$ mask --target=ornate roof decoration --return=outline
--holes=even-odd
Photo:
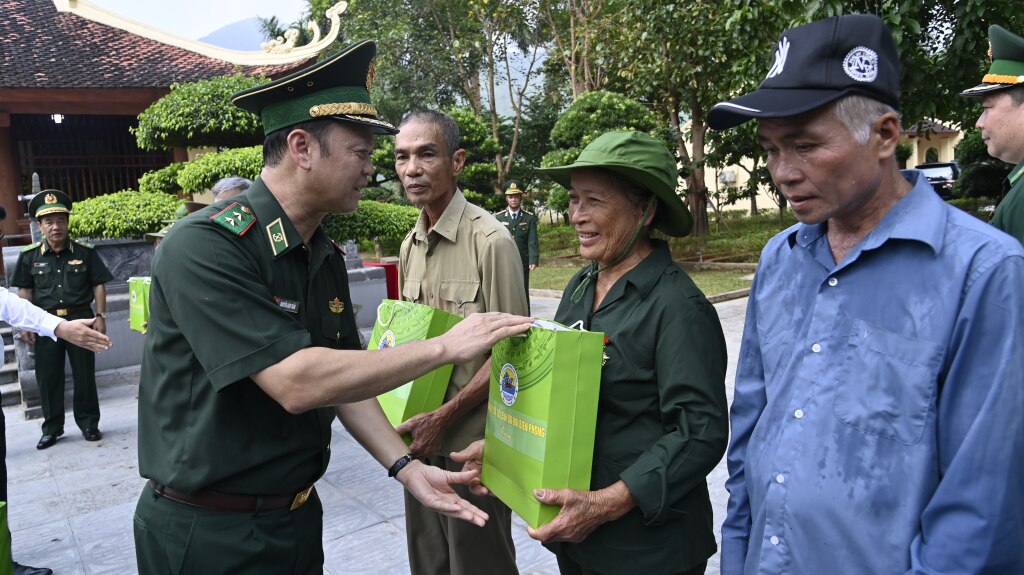
[[[282,38],[263,44],[263,51],[248,52],[223,48],[170,34],[98,7],[85,0],[52,0],[59,13],[70,13],[97,23],[127,31],[134,35],[143,37],[174,46],[212,58],[243,66],[272,66],[300,62],[313,58],[336,39],[341,29],[340,16],[347,8],[347,2],[341,0],[325,12],[332,24],[327,36],[321,38],[319,26],[313,21],[309,27],[314,36],[313,41],[305,46],[294,46],[299,30],[289,30],[286,34],[287,38]]]

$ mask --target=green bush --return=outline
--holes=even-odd
[[[144,192],[158,192],[172,194],[176,194],[182,189],[177,182],[177,178],[185,163],[181,162],[171,164],[158,170],[153,170],[146,173],[139,179],[139,191]]]
[[[139,147],[146,150],[158,150],[176,147],[241,147],[261,143],[263,139],[262,124],[259,117],[231,104],[230,97],[236,92],[265,83],[269,79],[262,77],[250,77],[239,74],[234,76],[220,77],[188,83],[172,84],[170,92],[151,105],[139,115],[139,127],[132,129]]]
[[[96,239],[105,238],[120,238],[141,239],[147,233],[157,231],[164,226],[163,220],[171,219],[180,202],[177,198],[162,192],[143,192],[131,190],[123,191],[99,196],[76,202],[70,216],[69,233],[71,237]]]
[[[252,180],[258,177],[263,166],[262,145],[252,147],[231,149],[220,152],[206,154],[186,164],[178,174],[177,183],[185,193],[200,193],[211,188],[219,179],[234,175],[244,177]]]
[[[482,208],[491,213],[497,212],[505,207],[505,202],[503,197],[492,193],[480,193],[469,190],[462,190],[464,195],[469,202]]]
[[[360,200],[357,211],[352,214],[330,214],[324,219],[323,224],[326,233],[337,242],[342,243],[350,239],[361,240],[374,238],[387,239],[402,239],[414,227],[419,216],[419,210],[413,207],[382,203],[369,200]]]
[[[408,199],[396,193],[390,189],[382,187],[371,187],[373,186],[362,189],[362,200],[370,200],[382,203],[411,206],[411,204]]]

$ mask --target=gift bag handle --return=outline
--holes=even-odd
[[[394,301],[394,305],[391,306],[391,312],[389,317],[385,322],[382,318],[382,310],[387,302],[383,302],[377,306],[377,322],[383,327],[387,328],[393,320],[397,312],[397,308],[408,309],[412,309],[405,302],[399,301]]]

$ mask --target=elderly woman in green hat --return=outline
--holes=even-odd
[[[642,132],[609,132],[592,141],[571,165],[540,170],[569,189],[569,215],[578,235],[581,256],[591,261],[568,282],[554,320],[606,333],[606,361],[602,370],[591,484],[589,491],[543,489],[535,492],[537,500],[563,508],[553,521],[529,533],[556,554],[561,573],[703,574],[716,545],[712,526],[713,518],[706,478],[725,453],[728,431],[725,389],[726,345],[716,310],[672,258],[667,242],[650,236],[652,228],[670,236],[686,236],[692,225],[690,214],[677,194],[677,162],[664,144]]]

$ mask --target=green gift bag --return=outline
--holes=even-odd
[[[10,532],[8,528],[7,505],[5,501],[0,501],[0,575],[11,575],[13,572],[13,565],[11,553],[11,545]]]
[[[445,333],[463,318],[429,306],[403,301],[385,300],[378,306],[377,319],[367,349],[383,349],[409,342],[429,339]],[[449,363],[382,395],[377,398],[392,425],[398,425],[416,414],[436,410],[443,402],[453,367]]]
[[[146,333],[149,316],[149,307],[150,277],[132,277],[128,279],[130,300],[129,301],[129,326],[131,330]]]
[[[590,489],[590,483],[603,352],[604,333],[571,329],[556,323],[538,320],[526,335],[507,338],[494,346],[491,358],[491,376],[486,424],[482,482],[487,488],[534,528],[550,522],[559,512],[560,507],[542,504],[535,499],[533,490],[539,488],[562,489]]]

